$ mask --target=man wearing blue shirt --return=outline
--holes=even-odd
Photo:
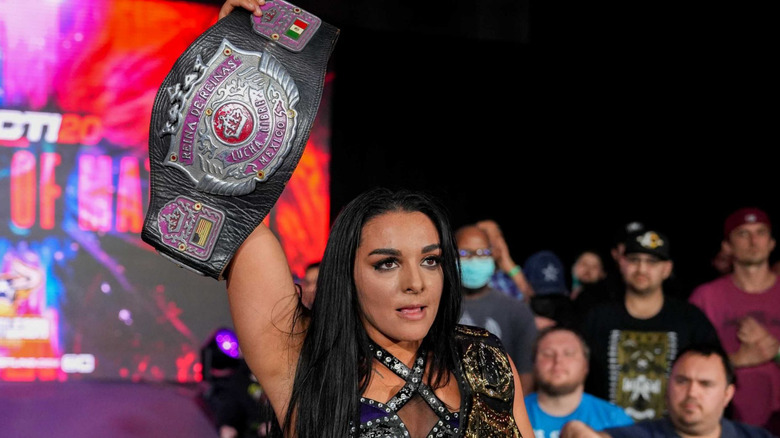
[[[625,413],[623,409],[607,401],[584,392],[584,384],[588,371],[589,349],[582,337],[571,329],[560,326],[553,326],[541,331],[534,347],[534,379],[537,391],[525,397],[526,408],[534,430],[535,438],[558,438],[562,427],[571,420],[579,420],[597,430],[610,427],[634,424],[632,418]]]

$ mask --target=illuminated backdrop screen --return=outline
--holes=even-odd
[[[178,1],[104,0],[5,0],[0,9],[0,240],[0,380],[62,380],[91,378],[145,380],[196,381],[200,379],[199,349],[219,326],[231,326],[223,282],[192,274],[161,257],[139,238],[148,202],[148,144],[150,113],[157,90],[179,55],[216,20],[218,5]],[[324,248],[329,222],[329,93],[332,74],[328,76],[320,110],[301,162],[276,206],[267,217],[267,224],[279,235],[295,275],[301,275],[305,264],[318,259]]]

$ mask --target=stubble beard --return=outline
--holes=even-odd
[[[701,415],[696,415],[686,416],[686,413],[676,414],[670,411],[670,414],[676,427],[686,434],[691,435],[698,435],[705,431],[701,430],[708,427]],[[680,405],[687,403],[689,400],[685,399]],[[681,406],[677,407],[682,410]]]
[[[543,380],[537,376],[536,384],[537,386],[537,390],[551,396],[561,396],[568,395],[575,392],[581,384],[572,382],[570,383],[555,385],[549,382]]]

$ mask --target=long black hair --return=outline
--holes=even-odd
[[[431,328],[422,343],[422,348],[431,353],[429,379],[434,388],[445,385],[458,360],[454,335],[461,311],[460,281],[457,265],[457,250],[446,208],[434,197],[424,192],[375,188],[361,194],[344,207],[333,224],[320,267],[311,319],[302,347],[291,397],[284,423],[289,436],[289,427],[294,421],[297,438],[341,438],[357,435],[359,423],[359,398],[368,384],[372,358],[368,349],[368,336],[360,320],[360,311],[354,279],[355,260],[363,228],[370,219],[389,212],[421,212],[430,218],[438,231],[442,252],[443,290],[439,309]]]

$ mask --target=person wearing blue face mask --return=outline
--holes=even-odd
[[[460,323],[484,328],[496,335],[501,341],[517,367],[525,394],[533,392],[533,363],[532,352],[537,333],[533,313],[527,303],[509,296],[491,287],[489,282],[495,271],[496,267],[486,232],[475,225],[467,225],[458,229],[455,236],[460,258],[460,270],[464,299],[462,304],[463,308]]]
[[[461,258],[461,280],[464,287],[474,290],[479,289],[488,283],[495,271],[495,261],[490,257],[491,253],[490,249],[479,249],[475,251],[460,250]]]

